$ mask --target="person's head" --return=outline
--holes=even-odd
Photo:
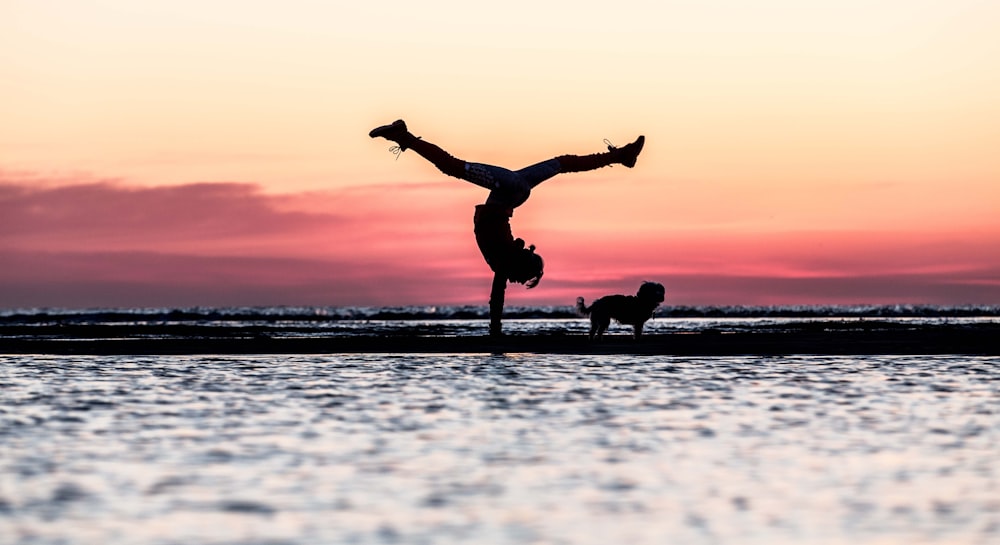
[[[529,289],[535,287],[538,283],[543,275],[544,263],[540,255],[536,254],[534,244],[525,249],[523,240],[517,238],[516,247],[511,256],[507,273],[507,277],[509,281],[523,284]]]

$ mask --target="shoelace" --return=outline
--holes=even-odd
[[[398,160],[399,156],[405,151],[402,147],[398,145],[394,145],[387,149],[395,155],[395,160],[399,161]],[[417,140],[421,139],[421,137],[416,137]]]
[[[603,142],[608,148],[609,152],[612,152],[618,149],[609,139],[605,138],[604,137]],[[611,164],[613,165],[608,165],[612,167],[615,165]]]

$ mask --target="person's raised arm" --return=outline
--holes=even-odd
[[[501,321],[503,310],[507,280],[504,274],[494,273],[489,302],[490,326],[490,336],[502,336],[502,325]]]

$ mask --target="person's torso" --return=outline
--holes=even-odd
[[[513,250],[515,242],[509,221],[513,212],[510,208],[487,204],[477,205],[474,218],[474,228],[477,244],[486,261],[494,271],[504,267],[506,262]]]

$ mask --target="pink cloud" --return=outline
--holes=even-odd
[[[0,301],[3,307],[62,306],[331,305],[485,304],[491,273],[481,259],[472,236],[472,209],[485,196],[480,188],[450,180],[439,183],[355,187],[322,193],[270,195],[249,184],[219,183],[147,188],[100,180],[29,180],[0,174]],[[542,199],[518,210],[513,222],[515,234],[535,243],[546,260],[546,277],[535,291],[513,286],[508,295],[509,304],[571,304],[575,297],[633,292],[642,280],[657,280],[668,286],[668,304],[963,303],[1000,304],[1000,259],[994,251],[1000,238],[993,231],[959,232],[792,231],[760,232],[679,228],[674,217],[665,221],[654,216],[616,228],[591,229],[589,216]]]
[[[253,239],[320,228],[343,220],[332,214],[322,215],[280,210],[259,193],[256,187],[248,184],[209,183],[149,188],[128,187],[105,182],[35,189],[14,185],[0,186],[0,214],[3,218],[4,244],[26,248],[41,248],[57,250],[128,249],[172,250],[211,247],[213,242]]]
[[[87,180],[81,184],[33,179],[31,183],[0,183],[0,284],[0,304],[6,307],[42,306],[114,306],[246,304],[459,304],[475,299],[489,278],[471,236],[471,203],[462,207],[445,187],[353,188],[337,192],[294,195],[266,195],[253,185],[221,183],[149,188],[133,187],[111,182]]]
[[[6,252],[3,257],[6,265],[0,273],[0,298],[6,308],[47,307],[91,307],[313,305],[461,304],[478,297],[488,280],[454,274],[429,283],[413,280],[430,274],[419,267],[381,267],[361,262],[273,257],[215,257],[131,252],[42,254]],[[451,288],[439,298],[428,296],[429,288],[446,282]]]

